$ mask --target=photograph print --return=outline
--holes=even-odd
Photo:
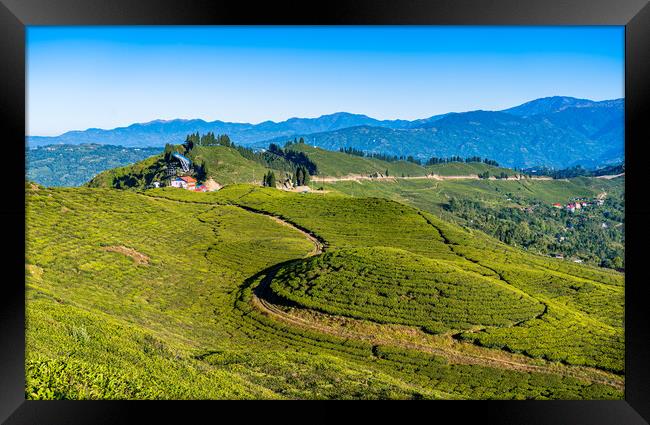
[[[26,31],[26,109],[25,398],[30,399],[390,399],[623,400],[625,387],[624,293],[625,283],[624,26],[27,26]]]

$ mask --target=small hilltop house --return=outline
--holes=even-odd
[[[172,179],[171,186],[188,190],[195,190],[196,186],[197,180],[190,176],[181,176],[183,177],[178,177],[173,180]]]

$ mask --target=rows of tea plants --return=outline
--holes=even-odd
[[[225,188],[218,192],[218,199],[234,203],[276,215],[308,229],[328,242],[329,246],[342,248],[364,246],[386,246],[400,248],[416,253],[435,258],[455,260],[463,260],[452,252],[441,237],[414,208],[388,200],[376,198],[367,198],[359,199],[343,196],[332,196],[320,194],[300,194],[283,192],[266,188],[250,190],[250,186],[234,186]]]
[[[623,277],[621,273],[588,266],[573,264],[524,252],[501,243],[480,232],[467,230],[443,221],[433,215],[390,201],[372,198],[355,199],[342,196],[287,194],[236,186],[219,194],[219,199],[237,203],[282,216],[314,231],[330,243],[331,248],[386,246],[404,249],[424,256],[457,262],[463,269],[499,279],[500,283],[524,292],[546,306],[546,310],[539,316],[527,321],[518,322],[516,326],[465,334],[465,338],[480,344],[571,364],[591,366],[622,373],[624,356],[623,341]],[[350,229],[363,228],[366,232],[351,238]],[[369,210],[365,214],[350,205],[358,205]],[[326,308],[334,309],[337,305],[333,304]]]
[[[412,394],[413,398],[476,399],[614,399],[622,397],[622,392],[606,385],[597,384],[561,375],[541,373],[532,373],[475,365],[449,364],[444,358],[414,350],[389,346],[371,346],[366,343],[315,332],[286,324],[264,314],[251,306],[252,288],[260,282],[261,278],[242,291],[236,303],[240,316],[235,313],[230,324],[257,341],[269,338],[268,344],[282,347],[286,350],[298,350],[302,352],[320,353],[327,352],[355,363],[360,363],[369,368],[388,373],[419,389]]]
[[[622,274],[589,266],[581,266],[525,253],[497,243],[475,232],[471,238],[444,225],[440,225],[442,232],[450,241],[455,252],[496,272],[503,281],[523,291],[547,305],[547,311],[541,316],[508,329],[487,329],[480,332],[462,335],[467,339],[483,345],[527,354],[531,356],[578,365],[585,365],[622,373],[624,368],[624,331],[623,327],[624,295]]]
[[[455,262],[436,260],[394,248],[358,248],[334,251],[299,262],[294,262],[278,271],[269,287],[274,293],[284,299],[301,306],[329,313],[370,320],[381,323],[394,323],[419,326],[435,332],[464,329],[480,326],[506,326],[535,317],[544,311],[544,305],[522,292],[502,284],[497,280],[464,270]]]
[[[478,258],[461,246],[470,245],[480,252],[482,238],[410,207],[379,199],[357,199],[326,194],[293,194],[250,186],[232,186],[215,193],[200,194],[176,189],[155,190],[144,193],[97,189],[42,189],[28,191],[26,268],[28,317],[27,334],[28,398],[556,398],[622,398],[622,393],[615,388],[559,375],[520,372],[475,365],[448,364],[438,357],[394,347],[377,347],[360,340],[346,339],[297,327],[266,315],[252,306],[252,294],[266,270],[282,263],[305,266],[304,275],[335,262],[329,273],[334,278],[337,266],[347,267],[347,256],[351,256],[348,292],[329,286],[317,296],[353,296],[354,273],[361,272],[377,277],[385,286],[357,281],[370,300],[398,321],[415,317],[424,324],[428,313],[445,314],[444,329],[492,321],[489,332],[467,333],[496,339],[477,343],[499,347],[500,329],[511,332],[566,311],[567,315],[543,329],[549,335],[535,334],[538,339],[556,338],[549,346],[567,359],[559,340],[568,336],[558,328],[579,320],[586,335],[608,318],[594,316],[586,310],[596,307],[580,297],[552,297],[505,275],[505,267],[524,263],[535,271],[537,257],[503,259]],[[330,249],[322,256],[301,260],[315,248],[305,235],[253,211],[280,216],[325,240]],[[583,276],[596,292],[620,285]],[[594,350],[605,350],[606,340],[578,341]],[[513,333],[525,350],[537,347],[526,335]],[[406,276],[397,289],[388,283],[392,272]],[[452,298],[460,297],[478,308],[464,311]],[[427,300],[441,300],[445,309],[428,311]],[[511,300],[521,307],[501,322]],[[437,293],[422,284],[430,277],[436,283]],[[561,274],[579,275],[561,266],[553,270]],[[354,306],[361,315],[372,313],[360,304]],[[614,329],[615,313],[604,327]],[[536,319],[542,305],[548,305],[548,311]]]

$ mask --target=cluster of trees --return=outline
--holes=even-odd
[[[279,157],[283,158],[293,165],[292,169],[293,173],[297,171],[299,167],[303,167],[307,172],[309,174],[314,175],[318,173],[317,165],[305,153],[287,148],[283,149],[278,145],[274,143],[271,143],[268,148],[268,152]],[[305,143],[303,141],[297,143]]]
[[[309,182],[309,175],[310,175],[307,169],[304,165],[299,165],[294,173],[292,177],[293,184],[296,186],[303,186],[308,184]]]
[[[301,144],[305,144],[305,141],[303,137],[298,138],[300,139],[293,138],[295,139],[293,141],[289,140],[289,141],[285,143],[285,147],[293,145]]]
[[[348,154],[363,157],[367,156],[365,155],[367,154],[363,151],[352,147],[344,147],[346,148],[341,147],[339,150],[340,152]]]
[[[190,151],[194,146],[224,146],[229,147],[234,146],[227,134],[215,136],[214,132],[209,132],[203,135],[201,135],[197,132],[186,136],[184,144],[186,147],[186,151]]]
[[[413,157],[412,155],[405,156],[391,155],[379,153],[367,153],[362,150],[351,147],[342,147],[338,149],[340,152],[361,157],[367,157],[382,160],[387,162],[406,161],[414,163],[419,165],[423,165],[421,160]],[[497,167],[500,166],[498,162],[494,160],[486,158],[482,158],[478,156],[474,156],[463,158],[459,156],[453,156],[445,158],[432,157],[425,161],[425,165],[431,165],[455,162],[463,162],[467,163],[474,162],[480,162]]]
[[[196,179],[200,182],[206,181],[207,177],[207,168],[206,164],[204,160],[202,160],[199,162],[194,164],[194,171]]]
[[[426,165],[431,165],[448,163],[457,162],[463,162],[467,163],[474,162],[481,162],[485,164],[497,167],[500,166],[498,162],[494,160],[486,158],[482,158],[478,156],[474,156],[463,158],[459,156],[453,156],[445,158],[432,157],[426,161]]]
[[[403,156],[391,155],[380,153],[373,153],[365,152],[361,150],[351,147],[342,147],[338,149],[340,152],[355,156],[372,158],[382,160],[387,162],[406,161],[414,163],[421,165],[421,161],[415,158],[411,155],[407,156]]]
[[[263,186],[270,187],[275,187],[276,185],[276,177],[274,172],[269,170],[263,177]]]
[[[170,162],[173,160],[172,155],[174,153],[183,153],[182,150],[182,146],[170,144],[166,144],[164,148],[164,152],[163,153],[165,162]]]

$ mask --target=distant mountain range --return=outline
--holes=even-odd
[[[364,115],[341,112],[314,118],[294,118],[281,122],[268,121],[257,124],[196,120],[160,120],[107,130],[95,129],[68,132],[56,137],[28,136],[29,147],[51,144],[70,144],[93,143],[140,147],[162,146],[166,143],[182,144],[186,135],[193,132],[228,134],[235,143],[247,146],[266,147],[269,142],[281,142],[301,136],[311,145],[333,150],[343,147],[352,147],[370,152],[412,156],[423,159],[433,156],[443,157],[455,155],[488,157],[508,167],[546,166],[560,168],[578,165],[593,167],[624,161],[624,99],[597,101],[558,96],[533,100],[518,106],[500,111],[474,111],[444,114],[416,120],[378,120]]]

